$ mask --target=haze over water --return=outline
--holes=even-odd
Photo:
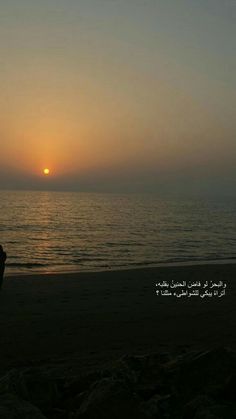
[[[0,210],[1,214],[0,229],[0,240],[8,254],[7,273],[26,272],[45,272],[99,269],[122,267],[147,266],[161,262],[216,260],[236,258],[236,201],[230,201],[176,200],[161,199],[153,195],[141,195],[46,192],[0,191]]]

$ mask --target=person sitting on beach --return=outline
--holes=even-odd
[[[5,268],[5,262],[7,258],[6,252],[3,249],[2,245],[0,245],[0,290],[2,286],[4,272]]]

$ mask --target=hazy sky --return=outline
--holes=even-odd
[[[234,192],[236,180],[236,115],[235,110],[236,0],[8,0],[0,4],[0,187],[130,191],[215,191],[221,193]],[[52,174],[46,178],[41,172],[47,166]]]

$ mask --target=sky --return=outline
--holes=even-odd
[[[236,0],[11,0],[0,3],[0,188],[27,189],[43,189],[123,192],[202,193],[235,194],[236,162],[235,74]],[[42,170],[47,167],[51,173],[46,177]]]

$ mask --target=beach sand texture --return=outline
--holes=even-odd
[[[236,345],[235,327],[236,313],[235,299],[236,295],[236,265],[211,265],[153,268],[100,272],[75,273],[6,277],[0,296],[0,332],[1,336],[0,353],[0,372],[16,367],[76,357],[81,359],[81,367],[96,366],[125,354],[143,354],[158,351],[178,351],[220,346],[229,346],[235,349]],[[155,293],[155,285],[158,280],[223,280],[227,283],[226,294],[223,298],[158,298]]]

